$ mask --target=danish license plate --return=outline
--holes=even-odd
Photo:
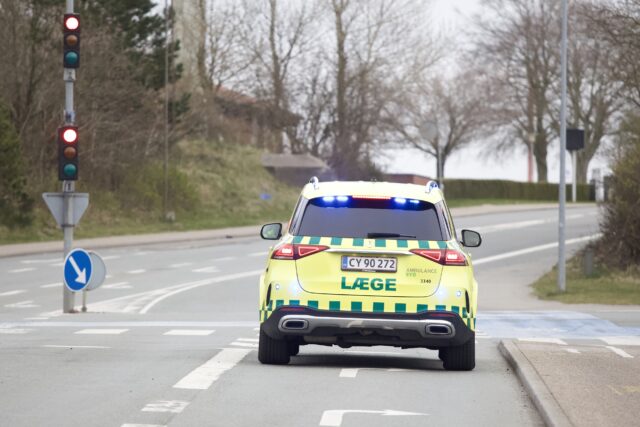
[[[342,256],[341,263],[341,269],[344,271],[362,271],[385,272],[397,272],[397,258],[393,257],[378,257],[356,256]]]

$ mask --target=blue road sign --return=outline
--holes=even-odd
[[[66,257],[64,265],[64,282],[68,289],[75,292],[82,291],[88,284],[92,274],[92,263],[89,253],[82,249],[74,249]]]

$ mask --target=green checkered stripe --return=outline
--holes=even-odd
[[[353,238],[331,237],[307,236],[294,236],[291,243],[298,244],[323,245],[334,247],[356,248],[361,247],[370,247],[392,249],[456,249],[452,242],[442,241],[413,240],[393,239],[375,239]]]
[[[309,300],[305,301],[297,300],[271,300],[268,305],[262,305],[260,312],[260,318],[261,322],[266,321],[274,310],[282,306],[303,306],[311,308],[334,311],[351,312],[395,313],[419,313],[429,311],[449,311],[459,314],[468,327],[475,329],[476,318],[467,312],[466,307],[442,305],[395,303],[380,301],[369,301],[365,302],[356,300],[345,301],[331,300],[324,302],[317,300]]]

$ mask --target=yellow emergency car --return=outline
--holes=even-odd
[[[266,364],[287,364],[304,344],[337,345],[341,347],[385,345],[406,348],[424,347],[437,350],[446,370],[472,370],[475,365],[475,328],[477,304],[477,283],[474,277],[470,257],[463,247],[478,247],[482,239],[477,232],[462,229],[460,242],[441,190],[432,180],[426,186],[380,182],[320,182],[314,177],[303,189],[285,234],[280,223],[264,225],[261,231],[262,238],[279,241],[270,249],[267,268],[260,278],[259,304],[260,314],[259,361]]]

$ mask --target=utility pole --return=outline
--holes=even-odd
[[[560,132],[561,140],[559,145],[560,157],[559,198],[559,217],[558,240],[558,274],[557,281],[558,289],[561,293],[566,291],[566,282],[565,223],[566,217],[565,213],[566,203],[566,179],[565,175],[566,165],[566,142],[567,132],[566,115],[567,93],[567,43],[568,21],[568,0],[562,0],[562,29],[561,52],[561,106],[560,117],[561,127]]]
[[[169,30],[169,0],[165,0],[165,71],[164,75],[165,85],[165,118],[164,141],[164,166],[163,170],[164,174],[163,214],[164,220],[168,219],[169,174],[169,133],[170,111],[169,82],[169,54],[170,47]]]

